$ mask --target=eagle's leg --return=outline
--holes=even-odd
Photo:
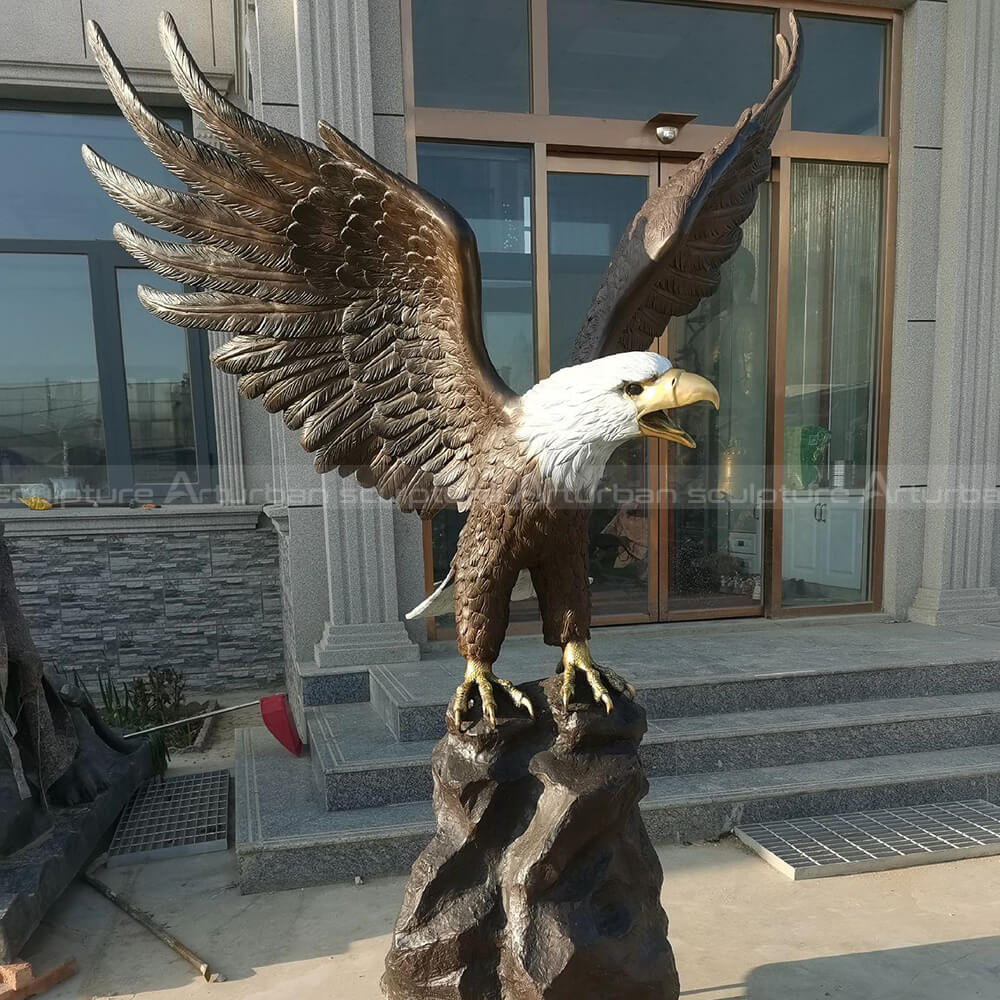
[[[461,722],[463,713],[469,707],[469,699],[473,689],[477,690],[481,701],[483,717],[490,726],[496,726],[496,706],[493,690],[494,686],[502,688],[516,707],[524,709],[534,719],[534,709],[529,699],[509,681],[494,674],[490,664],[469,658],[463,681],[458,687],[449,707],[448,714],[457,724]]]
[[[455,613],[458,650],[467,663],[465,675],[449,705],[448,716],[458,724],[469,707],[469,697],[477,692],[486,726],[496,725],[495,687],[502,689],[514,705],[534,716],[533,706],[527,696],[508,681],[495,675],[492,668],[499,655],[509,619],[510,596],[519,570],[510,556],[511,543],[502,536],[501,525],[496,523],[496,512],[473,507],[460,535],[455,560]],[[489,537],[492,530],[500,538],[498,543]],[[498,558],[497,552],[507,553],[507,558]],[[493,543],[484,545],[484,539]]]
[[[601,666],[593,660],[587,640],[569,640],[563,647],[562,662],[563,672],[562,695],[564,706],[567,710],[574,696],[577,670],[584,674],[590,686],[595,702],[603,704],[608,714],[613,710],[609,687],[617,694],[623,694],[633,700],[635,696],[635,688],[610,668]]]

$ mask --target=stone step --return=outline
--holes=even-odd
[[[976,798],[1000,803],[1000,745],[985,746],[692,775],[653,777],[642,810],[648,829],[655,842],[683,842],[717,838],[741,823]],[[309,761],[291,757],[260,727],[237,730],[237,859],[243,893],[293,888],[406,872],[435,829],[429,800],[330,812],[319,802]]]
[[[701,716],[651,720],[640,753],[648,774],[654,777],[758,768],[933,750],[945,750],[1000,742],[1000,691],[987,693],[892,699]],[[433,741],[394,742],[369,704],[315,708],[307,711],[312,765],[320,796],[330,810],[386,805],[431,796],[431,777],[428,763]]]
[[[793,666],[694,676],[670,673],[668,668],[644,664],[622,665],[622,672],[633,682],[650,718],[677,718],[878,700],[1000,691],[1000,655],[996,658],[964,661],[870,663],[825,665],[804,669]],[[434,662],[370,668],[371,704],[390,731],[401,742],[436,740],[444,733],[444,712],[461,674]],[[516,684],[538,677],[538,664],[513,663],[503,674]]]
[[[397,742],[368,703],[306,709],[306,716],[313,776],[321,799],[329,810],[353,809],[404,802],[420,798],[431,798],[431,782],[429,759],[435,741]]]

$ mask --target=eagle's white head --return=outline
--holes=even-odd
[[[719,406],[718,390],[704,378],[673,367],[668,359],[652,352],[628,352],[561,369],[532,387],[521,398],[516,433],[530,457],[535,458],[547,487],[581,499],[592,499],[611,454],[621,443],[640,436],[658,437],[694,448],[694,441],[670,420],[668,410],[704,400]]]

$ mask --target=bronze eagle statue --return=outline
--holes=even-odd
[[[142,286],[138,297],[149,311],[172,324],[232,334],[211,361],[298,434],[320,474],[335,469],[426,519],[450,504],[468,512],[447,581],[453,585],[458,649],[468,665],[448,712],[459,723],[475,691],[487,726],[496,724],[495,686],[533,716],[529,698],[493,671],[507,627],[512,588],[526,570],[539,598],[545,643],[562,647],[563,702],[569,709],[578,672],[584,673],[595,701],[612,710],[611,691],[634,697],[632,686],[591,658],[587,528],[593,495],[614,449],[641,435],[694,447],[694,441],[670,418],[671,409],[720,398],[712,383],[647,350],[672,317],[685,315],[719,287],[721,266],[735,253],[771,163],[770,146],[799,71],[800,33],[790,17],[790,42],[778,35],[778,75],[765,101],[746,110],[724,140],[675,174],[645,202],[622,237],[575,342],[572,363],[518,396],[505,385],[487,355],[482,328],[480,266],[474,233],[458,212],[411,181],[381,165],[325,121],[317,123],[323,148],[254,119],[216,91],[197,67],[169,14],[162,14],[159,35],[181,96],[218,141],[218,147],[171,128],[144,105],[96,22],[88,22],[88,38],[111,92],[140,139],[188,190],[161,188],[125,172],[84,145],[83,160],[106,192],[132,215],[189,242],[157,241],[120,222],[113,231],[118,242],[145,267],[196,290],[173,292]]]

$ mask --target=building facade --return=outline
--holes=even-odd
[[[236,0],[186,0],[172,5],[180,28],[217,86],[267,122],[311,139],[322,116],[391,168],[415,178],[458,208],[475,228],[483,267],[485,337],[496,368],[517,391],[561,367],[619,235],[649,192],[722,137],[744,107],[768,92],[775,62],[773,39],[797,13],[805,44],[804,71],[774,145],[772,172],[717,295],[663,331],[654,349],[717,382],[722,410],[685,415],[694,453],[635,444],[613,456],[591,524],[591,556],[596,624],[875,612],[931,624],[999,620],[1000,304],[996,301],[1000,126],[998,122],[1000,14],[991,0],[872,0],[868,3],[634,0]],[[80,141],[152,180],[166,179],[113,112],[85,48],[81,15],[99,19],[144,93],[162,114],[199,133],[174,94],[154,41],[158,1],[109,6],[96,0],[16,0],[0,11],[0,346],[0,501],[30,613],[62,664],[127,674],[175,659],[207,686],[266,680],[283,670],[300,703],[334,687],[341,700],[367,681],[363,666],[418,658],[425,640],[449,637],[450,618],[408,623],[402,618],[447,571],[460,521],[452,511],[425,525],[339,476],[318,477],[293,435],[206,364],[210,336],[171,330],[137,308],[134,286],[149,279],[110,239],[115,214],[76,157]],[[515,629],[534,630],[537,610],[530,599],[514,606]],[[35,513],[17,503],[25,496],[48,497],[57,509]],[[677,131],[667,143],[656,132],[666,123]]]

